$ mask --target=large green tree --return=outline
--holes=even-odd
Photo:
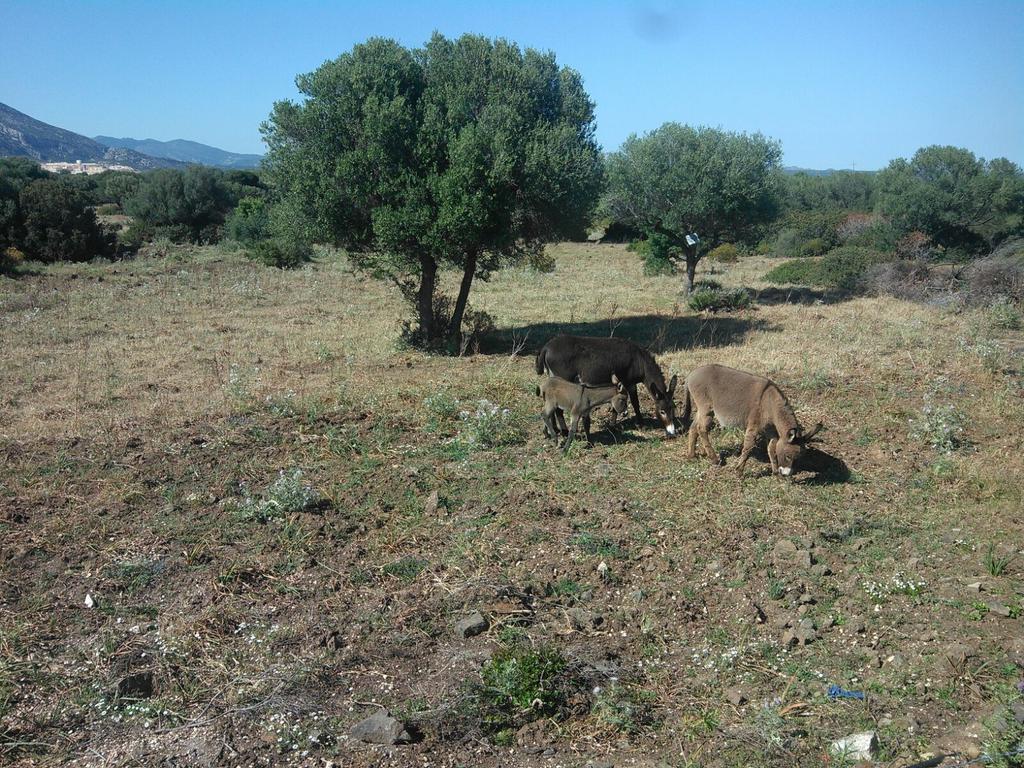
[[[1003,157],[985,162],[968,150],[949,146],[931,146],[918,150],[910,160],[896,158],[880,173],[878,181],[879,210],[890,217],[901,231],[922,231],[938,245],[971,253],[984,251],[1021,228],[1021,218],[1024,213],[1024,176],[1018,166]]]
[[[279,101],[262,129],[269,149],[264,165],[266,176],[280,200],[310,214],[310,234],[345,247],[365,265],[396,280],[416,307],[420,339],[427,343],[458,335],[473,279],[539,249],[546,240],[580,231],[599,194],[602,169],[594,132],[594,108],[576,71],[558,65],[553,54],[521,49],[510,42],[469,35],[452,40],[436,33],[422,49],[410,50],[389,39],[374,38],[296,80],[303,102]],[[438,298],[438,270],[452,266],[463,273],[451,313]]]
[[[658,241],[666,241],[685,257],[689,292],[693,290],[696,265],[703,255],[723,242],[742,242],[757,236],[764,224],[776,217],[780,200],[779,174],[781,151],[780,144],[759,134],[734,133],[705,127],[696,128],[675,123],[667,123],[643,137],[630,136],[619,151],[610,155],[607,162],[608,190],[604,203],[607,212],[617,221],[637,228]],[[701,241],[699,246],[687,245],[686,236],[695,232]]]

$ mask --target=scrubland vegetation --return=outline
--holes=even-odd
[[[863,730],[878,733],[877,761],[894,766],[941,754],[1011,765],[1023,741],[1024,493],[1021,452],[1024,261],[1021,250],[1024,180],[1017,166],[950,147],[928,147],[876,174],[784,175],[779,144],[763,136],[668,124],[603,158],[593,140],[593,108],[578,76],[547,55],[476,37],[435,38],[418,50],[375,39],[300,79],[304,103],[279,102],[264,129],[272,152],[263,172],[176,171],[55,178],[18,159],[0,162],[0,753],[12,765],[843,765],[834,740]],[[574,444],[564,458],[544,439],[533,354],[556,333],[627,337],[654,351],[667,377],[714,361],[772,377],[806,423],[826,426],[789,483],[771,475],[763,452],[744,478],[683,456],[685,445],[649,423],[595,430],[595,445]],[[714,441],[733,464],[743,434],[725,429]]]

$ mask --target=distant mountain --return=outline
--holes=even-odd
[[[168,167],[183,168],[185,163],[150,156],[131,149],[110,148],[84,136],[56,127],[35,119],[0,102],[0,156],[28,156],[40,162],[75,162],[123,165],[139,170]]]
[[[858,173],[849,169],[811,169],[792,166],[786,166],[782,169],[784,173],[791,175],[803,173],[809,176],[829,176],[841,172]],[[875,173],[875,171],[858,171],[861,173]]]
[[[117,138],[105,136],[96,136],[95,141],[108,147],[116,147],[134,150],[154,157],[171,159],[187,163],[194,163],[230,169],[246,169],[258,167],[263,157],[257,154],[244,154],[234,153],[196,142],[179,139],[168,141],[149,139],[140,140],[129,138]]]

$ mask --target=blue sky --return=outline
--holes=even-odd
[[[266,2],[137,0],[133,2],[0,0],[0,100],[37,118],[90,136],[100,134],[162,139],[187,138],[239,152],[263,151],[258,128],[275,100],[295,97],[294,79],[370,36],[390,36],[409,46],[421,45],[435,29],[449,36],[474,32],[556,52],[559,62],[579,70],[597,107],[598,140],[611,151],[630,133],[644,133],[669,120],[765,134],[782,141],[786,165],[875,169],[931,143],[963,146],[986,158],[1004,156],[1024,165],[1024,0],[803,2],[516,2]]]

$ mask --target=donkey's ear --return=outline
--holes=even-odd
[[[788,442],[793,443],[797,442],[800,438],[800,428],[792,428],[788,431],[787,438]]]
[[[668,394],[670,397],[673,395],[677,385],[677,381],[678,377],[675,373],[671,378],[668,389]]]
[[[818,433],[822,429],[823,425],[822,422],[818,422],[809,432],[805,433],[802,437],[802,442],[810,442]]]
[[[616,386],[620,385],[620,381],[616,374],[613,373],[611,377],[612,384],[616,385]]]

